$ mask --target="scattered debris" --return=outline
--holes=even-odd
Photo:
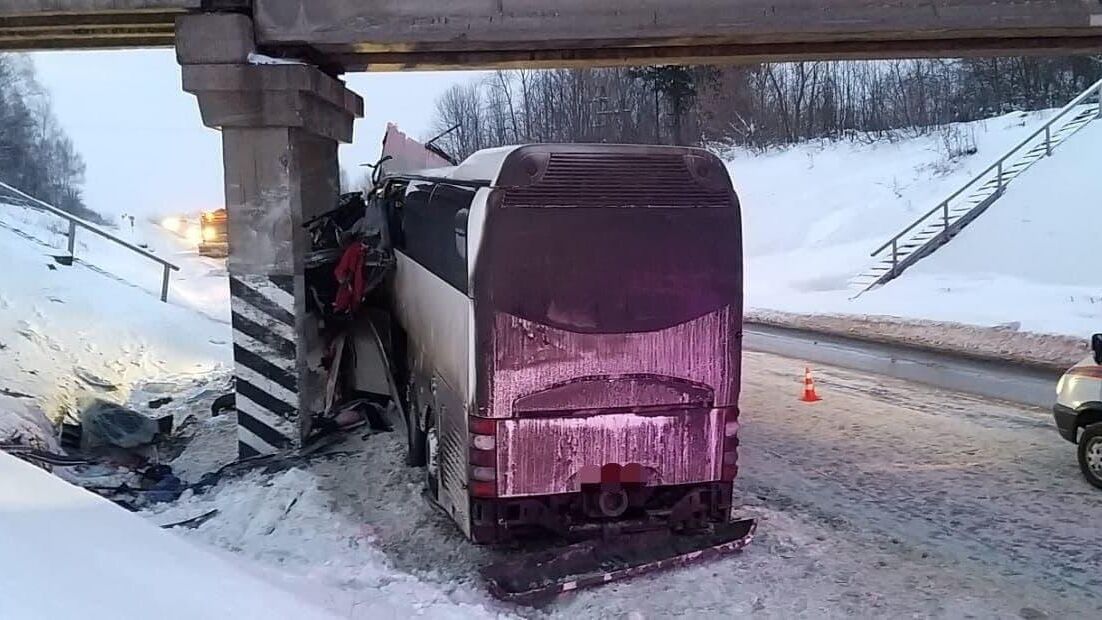
[[[14,398],[29,399],[33,398],[33,395],[23,393],[8,389],[9,388],[0,388],[0,395]],[[1,346],[0,350],[2,350]]]
[[[235,410],[236,404],[235,393],[231,392],[215,399],[211,406],[211,412],[213,416],[217,417],[229,411]]]
[[[80,449],[83,435],[83,430],[81,424],[73,424],[62,422],[60,426],[59,439],[60,444],[63,449],[76,451]]]
[[[90,386],[102,389],[108,392],[115,392],[118,388],[115,384],[92,373],[86,369],[78,367],[74,369],[74,374],[85,383]]]
[[[40,466],[53,465],[51,466],[71,467],[92,464],[87,459],[54,453],[20,444],[0,444],[0,450],[36,465]]]
[[[83,444],[86,449],[93,449],[107,445],[127,449],[133,449],[151,444],[162,432],[163,423],[120,405],[99,399],[93,399],[83,410],[80,416],[82,428]]]
[[[173,402],[173,398],[169,397],[164,397],[149,401],[147,404],[148,407],[155,410],[160,408],[163,406]]]
[[[182,521],[166,524],[159,526],[163,529],[172,529],[177,527],[181,527],[189,529],[193,529],[197,528],[219,514],[219,509],[213,509],[198,516]]]

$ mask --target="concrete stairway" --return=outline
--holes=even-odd
[[[1080,94],[1035,132],[1001,157],[989,167],[942,201],[936,206],[886,242],[871,255],[877,261],[850,282],[857,296],[897,278],[906,270],[948,242],[1001,198],[1010,184],[1038,161],[1052,154],[1054,150],[1085,126],[1102,117],[1102,80]]]

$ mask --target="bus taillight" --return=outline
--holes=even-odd
[[[470,474],[469,481],[470,496],[484,498],[497,497],[497,450],[496,439],[497,421],[490,419],[471,416],[469,420],[469,431],[471,437],[469,455]]]
[[[735,417],[737,414],[733,412],[728,412],[724,427],[723,456],[721,478],[724,481],[733,481],[737,475],[738,469],[737,463],[739,442],[738,437],[739,424]]]

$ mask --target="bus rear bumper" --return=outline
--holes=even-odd
[[[471,500],[471,539],[478,544],[496,544],[543,534],[550,534],[573,540],[594,537],[610,531],[625,532],[659,529],[681,530],[698,528],[710,523],[727,522],[730,517],[733,482],[714,481],[694,484],[638,488],[627,509],[619,516],[607,516],[600,513],[600,495],[616,489],[600,486],[575,493],[541,496]]]

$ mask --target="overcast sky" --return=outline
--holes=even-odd
[[[33,54],[40,81],[52,94],[55,113],[87,163],[86,203],[100,212],[146,214],[184,212],[219,207],[223,204],[221,146],[218,132],[202,126],[195,98],[181,90],[180,71],[171,50],[115,52],[54,52]],[[365,118],[356,122],[355,143],[341,148],[342,165],[357,174],[359,163],[376,161],[386,122],[396,122],[408,134],[419,138],[428,132],[436,97],[452,85],[478,76],[470,72],[446,73],[357,74],[346,76],[349,86],[365,99]]]

